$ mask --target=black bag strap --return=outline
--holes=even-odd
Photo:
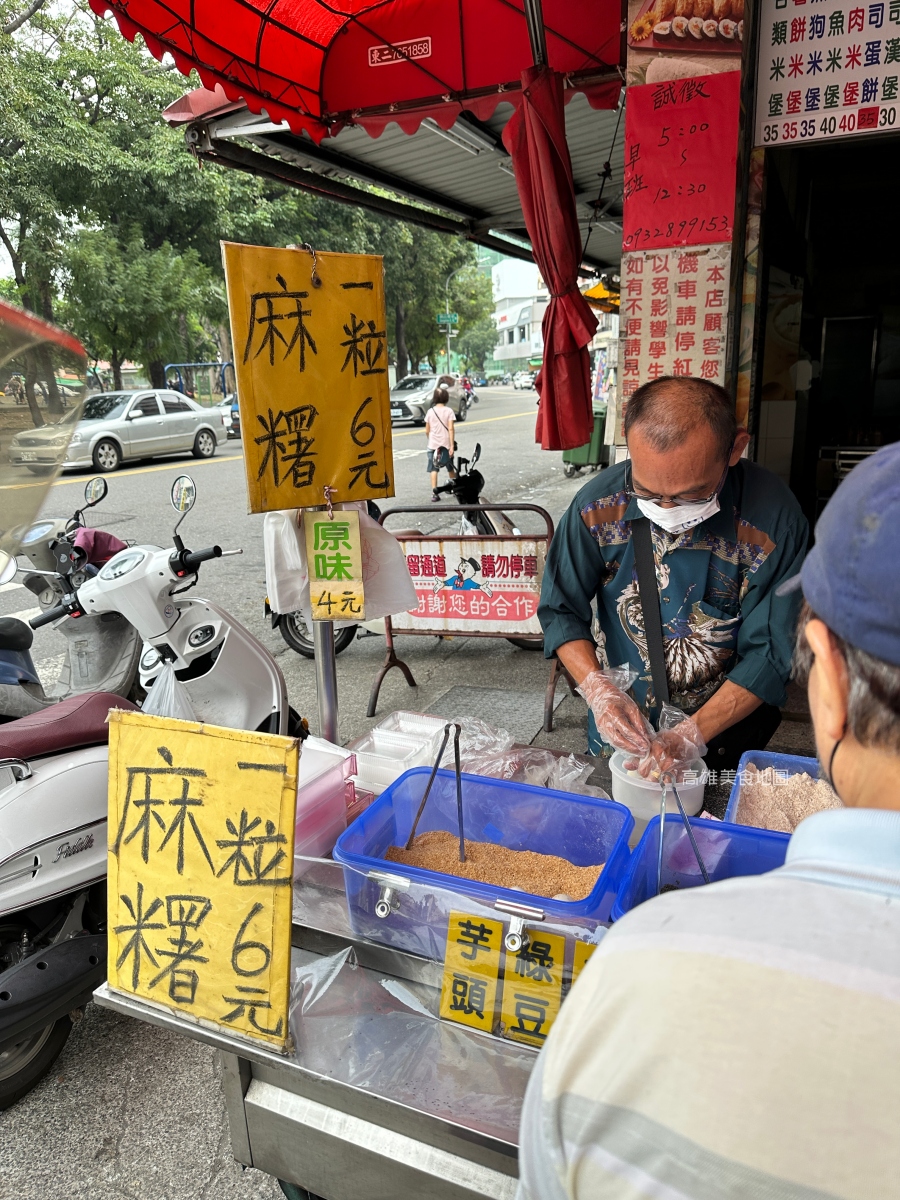
[[[653,552],[651,522],[646,518],[639,518],[631,523],[638,586],[653,687],[657,705],[653,715],[658,720],[660,704],[669,703],[669,692],[666,672],[659,592]]]

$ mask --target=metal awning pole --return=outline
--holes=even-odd
[[[524,9],[534,63],[536,67],[546,66],[548,61],[543,13],[541,0],[524,0]]]
[[[333,621],[312,621],[315,662],[316,683],[320,736],[334,744],[338,744],[338,712],[334,628]]]

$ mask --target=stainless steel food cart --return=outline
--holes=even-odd
[[[523,1095],[536,1055],[535,1050],[436,1019],[442,964],[355,937],[348,922],[341,873],[331,864],[306,878],[294,893],[292,969],[315,979],[316,1001],[304,1012],[298,999],[291,1016],[295,1051],[287,1057],[240,1038],[201,1025],[103,985],[94,996],[99,1005],[206,1043],[219,1050],[234,1158],[330,1200],[513,1200],[517,1184],[517,1131]]]

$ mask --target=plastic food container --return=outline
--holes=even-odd
[[[355,744],[354,751],[357,761],[357,773],[360,786],[378,794],[405,772],[415,767],[433,762],[434,754],[432,732],[403,733],[375,727]]]
[[[344,866],[351,926],[358,935],[432,958],[443,959],[449,911],[474,903],[492,910],[497,900],[542,910],[548,921],[606,924],[629,857],[627,844],[633,821],[627,810],[614,802],[507,781],[462,774],[465,838],[522,850],[531,850],[560,856],[579,866],[606,863],[590,896],[580,901],[560,901],[391,862],[384,857],[389,847],[405,845],[431,771],[424,767],[407,772],[391,786],[340,836],[333,857]],[[453,771],[439,770],[417,831],[439,830],[457,834],[456,783]],[[383,882],[369,877],[370,873],[399,877],[411,886],[395,892],[396,907],[383,919],[376,915],[376,905],[383,894]]]
[[[356,772],[357,765],[354,753],[320,739],[309,738],[302,749],[300,757],[294,855],[294,876],[299,876],[310,866],[297,856],[323,857],[330,853],[336,840],[347,824],[346,791],[348,777]]]
[[[365,789],[356,785],[353,779],[348,779],[346,783],[346,791],[345,795],[347,818],[347,825],[351,824],[361,813],[373,803],[376,797],[374,792]]]
[[[716,881],[739,876],[763,874],[784,865],[790,835],[700,818],[690,818],[690,823],[711,880]],[[658,841],[659,821],[658,815],[648,825],[628,864],[610,917],[615,922],[627,912],[657,894]],[[663,854],[662,887],[690,888],[703,884],[703,877],[680,815],[666,815]]]
[[[725,821],[740,824],[739,809],[743,773],[751,764],[761,771],[770,768],[790,774],[808,773],[814,780],[820,777],[820,767],[817,759],[813,758],[761,751],[746,751],[740,758],[736,778],[731,791],[725,815]]]
[[[643,779],[637,772],[631,773],[625,770],[623,764],[627,757],[622,751],[616,751],[610,761],[613,799],[628,808],[636,821],[632,837],[632,845],[642,836],[650,820],[660,815],[661,787],[659,783]],[[687,780],[677,785],[679,795],[687,815],[694,816],[702,809],[708,771],[703,761],[698,759],[689,768],[698,774],[695,780]],[[678,815],[678,805],[670,788],[666,798],[666,812]]]
[[[436,748],[447,722],[446,718],[410,711],[399,710],[389,714],[373,728],[385,731],[430,737]]]

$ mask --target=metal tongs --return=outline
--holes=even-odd
[[[419,806],[405,847],[406,851],[411,849],[416,830],[423,813],[447,744],[451,730],[454,730],[454,747],[459,843],[459,862],[466,862],[463,816],[460,756],[460,746],[461,724],[452,722],[445,725],[441,744],[438,752],[422,799]]]
[[[660,826],[657,873],[657,895],[661,894],[664,834],[667,796],[667,788],[671,787],[675,797],[682,820],[690,841],[705,883],[709,884],[711,880],[701,855],[693,830],[678,793],[674,780],[674,775],[668,773],[661,776],[662,789],[661,794],[660,817]]]

